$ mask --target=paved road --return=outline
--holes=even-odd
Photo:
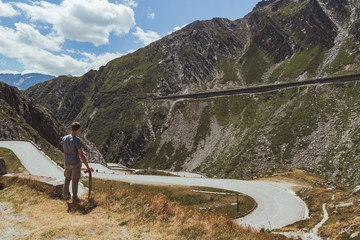
[[[0,147],[8,148],[14,152],[21,161],[24,166],[29,173],[33,175],[37,175],[55,178],[64,180],[64,170],[51,161],[41,152],[33,145],[31,143],[23,141],[0,141]],[[83,186],[79,184],[79,196],[87,192],[87,190]],[[70,185],[70,193],[71,191],[71,187]]]
[[[212,187],[230,190],[240,192],[248,195],[254,198],[258,206],[252,213],[243,218],[236,220],[236,222],[242,225],[249,225],[257,229],[265,228],[270,230],[282,227],[308,217],[308,210],[304,202],[300,199],[290,190],[288,185],[256,181],[247,181],[235,180],[195,178],[173,177],[155,176],[114,174],[104,173],[94,173],[93,176],[97,178],[116,180],[131,182],[153,184],[165,184],[176,185],[195,186]],[[32,174],[47,176],[63,179],[63,171],[55,165],[41,153],[31,144],[27,142],[8,142],[0,141],[0,146],[11,149],[19,158],[23,163],[26,169]]]
[[[89,167],[93,168],[93,169],[95,172],[108,173],[112,174],[114,171],[110,169],[99,163],[88,163],[89,165]],[[86,167],[84,163],[82,163],[82,169],[86,169]]]
[[[308,217],[308,210],[304,202],[300,199],[288,188],[289,184],[286,185],[278,183],[271,183],[259,181],[245,181],[237,180],[215,179],[207,179],[176,177],[151,176],[137,175],[126,175],[112,174],[94,173],[93,176],[97,178],[117,180],[136,183],[159,184],[194,186],[211,187],[225,189],[240,192],[250,196],[255,199],[258,205],[255,211],[243,218],[235,220],[236,222],[242,225],[249,225],[257,229],[265,228],[266,229],[276,229],[293,223]]]

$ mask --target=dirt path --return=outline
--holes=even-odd
[[[20,228],[17,223],[22,222],[27,220],[27,216],[23,214],[20,213],[16,213],[18,214],[13,213],[13,208],[11,203],[1,202],[0,203],[0,239],[5,240],[12,239],[20,236],[24,236],[29,232],[25,229]]]
[[[318,235],[318,231],[319,229],[328,219],[329,218],[328,213],[326,209],[326,204],[325,202],[322,206],[323,212],[323,219],[309,232],[298,231],[294,232],[275,232],[287,237],[292,238],[300,238],[304,240],[322,240],[322,238]]]

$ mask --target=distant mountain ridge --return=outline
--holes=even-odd
[[[55,78],[57,76],[42,74],[38,73],[20,74],[4,73],[0,73],[0,81],[4,82],[12,86],[16,87],[20,90],[25,90],[30,87],[36,84]]]

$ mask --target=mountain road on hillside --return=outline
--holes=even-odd
[[[247,94],[260,94],[268,92],[277,91],[292,88],[296,88],[301,87],[318,85],[319,86],[327,84],[343,84],[352,82],[356,82],[360,81],[360,74],[353,75],[348,75],[333,77],[323,78],[294,82],[283,83],[264,85],[250,87],[230,89],[221,90],[196,93],[184,94],[175,95],[155,96],[149,96],[148,99],[153,100],[168,100],[191,99],[202,99],[227,96]]]
[[[225,179],[194,178],[180,177],[156,176],[110,173],[98,173],[94,172],[93,177],[97,178],[115,180],[134,183],[169,185],[197,186],[219,188],[238,192],[251,196],[257,203],[257,208],[250,214],[242,218],[235,220],[238,224],[247,226],[248,225],[258,230],[262,228],[271,230],[282,227],[307,218],[308,216],[308,209],[306,205],[291,189],[291,184],[271,183],[263,181],[248,181]],[[0,147],[11,149],[18,157],[26,168],[31,174],[51,177],[59,179],[64,179],[63,170],[48,158],[34,146],[30,142],[14,141],[0,141]],[[78,192],[85,193],[86,191],[81,185]]]

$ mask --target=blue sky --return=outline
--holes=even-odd
[[[0,0],[0,72],[15,72],[26,73],[33,72],[60,75],[66,74],[81,75],[91,69],[97,69],[111,60],[133,51],[161,38],[176,30],[180,29],[185,25],[197,20],[207,20],[216,17],[224,17],[233,20],[240,18],[249,13],[259,0],[155,0],[55,0],[51,1],[25,0],[16,1]]]

